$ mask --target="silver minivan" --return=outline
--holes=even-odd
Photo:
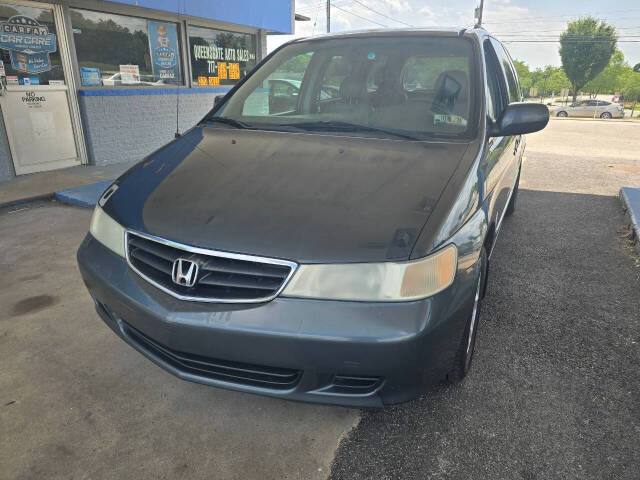
[[[622,105],[600,100],[582,100],[566,106],[560,106],[555,112],[557,117],[589,117],[594,118],[599,117],[604,119],[617,118],[624,118],[624,109]]]

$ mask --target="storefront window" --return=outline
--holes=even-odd
[[[71,8],[71,18],[77,56],[83,86],[118,86],[122,85],[155,86],[182,84],[178,25],[174,23],[149,20],[141,18]]]
[[[188,29],[192,71],[194,85],[205,86],[233,85],[246,75],[256,64],[256,40],[254,35],[190,26]]]
[[[33,7],[11,5],[0,3],[0,60],[4,67],[8,85],[47,85],[64,84],[64,75],[58,45],[58,40],[52,10]],[[32,46],[37,43],[37,48]]]

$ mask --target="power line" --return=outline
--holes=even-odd
[[[409,24],[400,20],[393,18],[370,7],[365,4],[359,0],[350,0],[348,1],[354,2],[359,5],[360,5],[368,10],[369,10],[376,14],[386,18],[393,21],[404,25],[409,27],[413,27],[414,25]]]
[[[587,13],[581,14],[571,13],[567,14],[548,16],[539,16],[527,17],[529,21],[535,19],[541,19],[560,18],[569,17],[573,18],[575,17],[596,16],[599,14],[595,13]],[[613,13],[620,13],[627,14],[631,12],[640,12],[640,9],[630,9],[626,10],[609,11],[604,14],[609,16]],[[518,21],[522,20],[522,17],[512,17],[510,18],[502,19],[501,22],[506,21]],[[495,22],[483,22],[486,23],[497,23]]]
[[[362,16],[354,13],[350,11],[335,5],[334,3],[330,3],[333,7],[344,12],[354,16],[370,22],[383,27],[385,28],[389,28],[389,26],[375,21]]]

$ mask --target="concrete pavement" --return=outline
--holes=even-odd
[[[332,479],[464,479],[636,478],[640,467],[640,368],[640,263],[622,235],[623,213],[617,194],[621,185],[640,186],[640,124],[565,120],[552,122],[545,131],[529,136],[517,212],[505,221],[492,262],[488,295],[482,307],[476,356],[471,374],[461,386],[436,388],[417,402],[361,414],[356,410],[294,403],[186,383],[164,372],[119,340],[98,318],[76,268],[75,251],[87,229],[91,211],[48,202],[0,210],[0,479],[101,478],[326,479],[340,438],[346,435],[334,460]]]
[[[97,166],[93,165],[77,166],[59,170],[19,176],[7,182],[0,183],[0,208],[18,204],[38,199],[47,199],[53,197],[56,192],[99,182],[113,180],[137,162],[126,162],[105,166]]]
[[[637,479],[640,468],[640,368],[640,262],[621,231],[625,222],[617,194],[621,185],[640,186],[640,130],[640,124],[564,120],[551,123],[546,130],[529,136],[516,213],[505,221],[492,260],[488,290],[481,312],[474,364],[469,377],[459,386],[438,388],[418,401],[384,410],[365,412],[362,421],[341,444],[333,466],[332,479],[630,479]]]
[[[155,366],[115,336],[98,317],[76,267],[75,252],[88,228],[90,210],[48,202],[0,211],[0,366],[0,478],[5,479],[177,479],[325,479],[340,436],[350,429],[359,417],[358,410],[296,403],[207,387],[179,380]]]

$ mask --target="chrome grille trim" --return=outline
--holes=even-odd
[[[155,287],[164,292],[180,300],[209,303],[262,303],[270,301],[277,297],[284,289],[294,274],[298,266],[296,262],[286,260],[242,254],[228,252],[191,246],[176,242],[152,235],[132,230],[125,230],[125,246],[126,260],[128,265],[136,274]],[[205,255],[212,257],[217,257],[234,260],[238,260],[250,262],[261,263],[268,265],[285,266],[290,268],[289,273],[280,286],[274,293],[268,296],[256,298],[224,298],[204,297],[184,295],[170,289],[159,283],[145,274],[136,267],[131,260],[130,256],[129,235],[137,236],[143,239],[151,241],[190,253]]]

